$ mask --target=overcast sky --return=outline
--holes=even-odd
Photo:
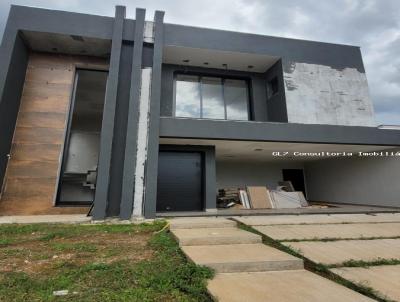
[[[379,124],[400,124],[400,0],[331,0],[327,1],[309,0],[282,0],[278,1],[268,0],[151,0],[144,1],[126,0],[99,0],[95,1],[85,0],[0,0],[0,37],[2,37],[10,5],[14,4],[40,7],[70,11],[112,16],[114,12],[114,6],[118,4],[127,6],[127,16],[134,19],[135,7],[147,8],[147,19],[151,20],[155,9],[166,11],[165,22],[262,34],[346,44],[361,46],[364,62],[376,115],[376,119]]]

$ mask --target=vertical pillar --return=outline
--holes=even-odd
[[[142,63],[143,41],[145,21],[145,9],[136,9],[136,14],[133,55],[131,79],[127,127],[126,138],[126,144],[124,158],[124,163],[122,183],[122,189],[120,209],[120,219],[128,219],[131,217],[133,207],[135,183],[135,172],[137,152],[137,146],[139,110],[139,105],[142,70]]]
[[[98,167],[95,198],[92,214],[94,219],[105,219],[108,200],[108,192],[110,180],[110,174],[112,151],[112,146],[114,131],[114,124],[117,98],[118,88],[118,79],[119,75],[121,51],[122,47],[123,31],[125,16],[125,7],[121,6],[116,6],[115,17],[113,31],[111,50],[109,70],[103,115],[100,144],[99,162]]]
[[[145,174],[145,184],[144,207],[144,214],[146,218],[151,218],[155,217],[156,209],[157,187],[158,162],[159,150],[159,135],[160,113],[161,80],[162,60],[164,28],[163,24],[164,12],[156,11],[154,22],[154,42],[153,65],[151,85],[151,94],[149,118],[148,147]]]

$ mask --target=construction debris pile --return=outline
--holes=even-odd
[[[302,191],[295,191],[291,182],[289,180],[284,182],[279,182],[279,186],[274,190],[270,190],[265,186],[246,186],[246,188],[226,188],[218,190],[217,206],[220,208],[227,208],[260,209],[273,209],[296,208],[307,207],[308,203]]]

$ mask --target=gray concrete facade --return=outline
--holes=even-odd
[[[111,53],[109,73],[109,77],[107,84],[104,108],[101,134],[99,160],[97,181],[96,184],[97,189],[95,193],[95,201],[93,209],[93,216],[97,218],[105,218],[107,209],[109,196],[108,192],[110,180],[112,149],[112,144],[114,133],[114,125],[116,108],[118,84],[122,43],[123,26],[125,17],[125,8],[117,6],[115,14],[115,23],[113,27],[113,33]]]
[[[15,9],[11,9],[0,48],[0,136],[0,194],[2,191],[3,181],[5,174],[10,152],[13,134],[19,109],[20,100],[22,93],[22,89],[24,82],[28,59],[28,50],[23,42],[18,30],[15,20],[18,15]]]
[[[125,7],[117,7],[115,18],[18,6],[12,6],[0,50],[0,161],[0,185],[3,181],[15,127],[30,48],[29,41],[23,36],[24,31],[67,36],[78,36],[108,41],[111,45],[109,73],[102,124],[97,182],[93,213],[94,220],[110,216],[129,219],[134,206],[135,172],[137,150],[138,106],[141,83],[141,70],[146,67],[152,67],[147,149],[144,180],[144,216],[149,219],[156,216],[158,160],[160,138],[231,140],[393,146],[400,146],[400,132],[395,130],[385,130],[374,127],[373,114],[363,63],[359,47],[258,35],[184,26],[163,23],[164,12],[156,11],[153,22],[145,21],[145,11],[141,9],[136,10],[136,20],[125,19]],[[246,79],[249,84],[251,117],[249,121],[234,121],[179,118],[174,117],[174,75],[180,72]],[[190,50],[217,52],[224,58],[229,58],[229,54],[238,54],[254,59],[263,57],[274,62],[261,72],[229,69],[166,63],[164,50],[169,47],[184,49],[190,55]],[[216,174],[214,148],[192,147],[206,153],[205,210],[215,209]],[[313,199],[326,198],[321,189],[320,177],[315,180],[310,176]],[[378,168],[397,166],[381,159],[375,162],[363,161],[368,168],[365,173]],[[268,98],[267,83],[277,78],[278,92]],[[343,195],[334,195],[333,201],[352,200],[343,184],[343,188]],[[331,176],[349,172],[345,166],[332,164],[332,169],[337,168]],[[359,188],[371,187],[372,178],[365,176],[359,182]],[[307,167],[315,175],[321,175],[322,171],[316,162]],[[382,177],[394,187],[392,180],[398,175],[393,171]],[[338,83],[327,90],[325,86],[329,81]],[[396,202],[394,198],[399,192],[393,191],[388,199]],[[372,196],[365,201],[371,204],[378,196]],[[365,197],[356,195],[354,199],[361,202]],[[155,40],[146,36],[150,29]],[[354,162],[354,167],[362,171],[361,165]]]

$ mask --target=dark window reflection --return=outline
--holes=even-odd
[[[218,78],[208,77],[202,77],[201,81],[202,103],[203,106],[202,111],[202,118],[219,119],[225,119],[225,110],[224,105],[223,92],[222,79]]]
[[[224,83],[224,93],[226,104],[227,115],[227,119],[238,120],[249,120],[248,107],[248,96],[247,85],[245,81],[241,80],[230,80],[226,79]]]
[[[187,117],[200,118],[200,92],[199,77],[195,76],[178,75],[176,83],[176,103],[175,112],[176,116],[183,117]]]
[[[231,79],[226,79],[215,77],[207,77],[188,75],[177,75],[176,81],[175,102],[175,117],[182,117],[218,119],[241,120],[249,120],[249,111],[248,107],[249,99],[247,82],[243,80]]]

